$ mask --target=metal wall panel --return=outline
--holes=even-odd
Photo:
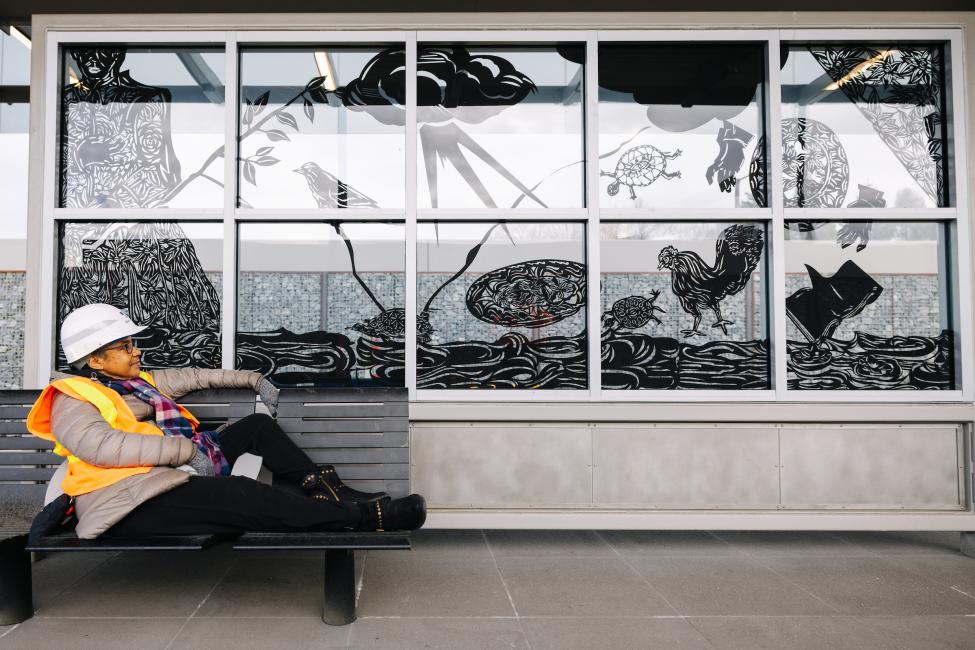
[[[840,507],[876,509],[881,508],[960,509],[964,501],[960,480],[962,465],[960,427],[934,426],[836,426],[785,427],[781,428],[782,505],[791,508]]]
[[[655,426],[651,425],[623,427],[602,425],[594,427],[594,500],[596,505],[632,507],[755,508],[775,507],[779,503],[777,433],[775,428],[728,425],[685,426]]]
[[[913,425],[635,424],[484,423],[466,424],[425,422],[411,424],[412,476],[414,490],[426,496],[432,508],[476,509],[585,508],[594,512],[624,509],[661,510],[871,510],[960,511],[966,507],[962,427],[941,425]]]
[[[586,427],[513,424],[467,425],[412,425],[411,446],[411,477],[413,489],[426,497],[429,507],[575,507],[591,505],[592,486],[590,429]]]

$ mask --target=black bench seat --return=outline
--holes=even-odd
[[[216,535],[164,536],[133,538],[116,538],[104,536],[93,539],[81,539],[73,534],[62,534],[42,538],[33,543],[28,543],[26,550],[30,552],[46,552],[121,551],[198,551],[207,549],[225,540],[227,538]]]

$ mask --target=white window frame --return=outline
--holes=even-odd
[[[43,203],[39,320],[42,333],[37,361],[38,377],[46,377],[53,366],[55,347],[56,258],[58,221],[111,220],[223,221],[223,254],[222,355],[224,368],[234,368],[236,331],[237,225],[250,221],[320,221],[339,217],[352,220],[406,220],[405,299],[406,323],[416,322],[416,223],[433,218],[449,220],[573,221],[586,225],[587,286],[600,287],[599,226],[602,220],[764,221],[768,234],[769,295],[768,310],[772,381],[771,390],[601,390],[599,296],[590,294],[587,312],[589,390],[418,390],[416,379],[416,331],[407,326],[405,339],[406,383],[411,401],[462,402],[728,402],[945,403],[972,402],[973,395],[970,225],[965,101],[964,46],[961,29],[700,29],[618,30],[537,30],[489,29],[473,31],[438,30],[194,31],[48,31],[45,52]],[[600,208],[597,174],[589,161],[585,168],[586,207],[576,209],[418,209],[417,200],[416,52],[419,42],[466,42],[488,44],[578,42],[586,46],[584,109],[586,161],[598,160],[598,46],[600,42],[640,42],[747,41],[768,43],[766,95],[770,205],[765,208],[716,209],[678,208],[642,209]],[[944,391],[789,390],[787,384],[784,242],[784,220],[816,214],[830,219],[939,220],[951,225],[956,263],[950,270],[955,357],[960,366],[960,389]],[[850,42],[907,41],[946,42],[950,53],[948,106],[952,120],[951,166],[954,195],[953,207],[920,209],[842,208],[821,211],[783,207],[781,162],[780,42],[793,40]],[[406,48],[405,209],[237,209],[238,48],[249,45],[296,44],[371,44],[404,43]],[[222,209],[78,209],[57,207],[57,136],[61,45],[96,42],[142,44],[223,46],[225,55],[225,106],[235,108],[225,111],[224,199]]]

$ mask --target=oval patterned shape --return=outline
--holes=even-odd
[[[542,259],[523,262],[496,269],[481,276],[470,287],[466,295],[467,308],[475,317],[484,322],[512,327],[524,327],[537,328],[552,324],[576,313],[586,305],[586,267],[582,263],[564,260]]]

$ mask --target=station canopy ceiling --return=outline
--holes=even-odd
[[[741,0],[735,3],[715,0],[416,0],[409,2],[398,0],[358,0],[353,3],[324,2],[320,0],[277,0],[273,2],[247,0],[169,0],[165,3],[137,3],[130,0],[105,0],[82,2],[75,0],[1,0],[0,5],[0,20],[27,19],[33,14],[114,13],[306,13],[388,12],[405,13],[436,12],[552,12],[593,11],[598,12],[631,11],[683,12],[690,11],[768,11],[781,12],[804,11],[916,11],[922,8],[916,1],[898,0],[864,0],[852,6],[847,0]],[[969,11],[973,9],[972,0],[930,0],[923,4],[923,11]]]

